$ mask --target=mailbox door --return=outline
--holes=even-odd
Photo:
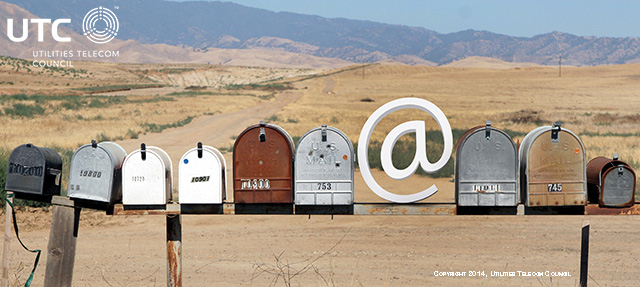
[[[168,169],[162,156],[153,150],[152,147],[147,147],[145,160],[142,160],[141,151],[137,150],[128,155],[123,166],[123,204],[128,205],[151,205],[166,204],[168,201],[167,180],[167,176],[170,176]]]
[[[26,144],[20,146],[13,150],[9,157],[6,177],[5,190],[29,194],[51,196],[60,194],[60,183],[62,164],[62,160],[59,154],[55,151],[51,149],[37,147],[31,144]]]
[[[94,149],[90,143],[79,148],[73,155],[71,162],[68,191],[69,197],[110,203],[111,201],[116,169],[114,157],[111,152],[99,145]]]
[[[181,159],[179,165],[179,203],[216,204],[222,204],[224,190],[223,185],[223,168],[224,164],[220,162],[219,158],[212,147],[204,146],[202,150],[202,158],[198,157],[197,147],[186,152]]]
[[[293,203],[293,165],[292,161],[293,149],[292,142],[289,136],[277,126],[267,124],[263,127],[256,125],[249,128],[239,135],[235,143],[233,156],[234,160],[234,202],[239,203]],[[264,134],[264,141],[260,140],[261,129]]]
[[[585,205],[586,196],[585,153],[583,143],[570,131],[563,129],[558,134],[558,142],[551,141],[551,131],[549,127],[546,131],[541,131],[532,141],[528,149],[527,164],[527,206],[554,206]]]
[[[516,206],[518,202],[517,187],[518,178],[517,174],[518,166],[516,146],[507,134],[494,128],[489,128],[489,137],[487,138],[487,128],[481,128],[464,138],[456,156],[456,190],[458,198],[457,205],[462,206]]]
[[[630,167],[623,165],[620,165],[610,168],[605,171],[602,176],[602,185],[600,199],[600,206],[623,207],[633,206],[634,202],[634,197],[636,178],[634,171]]]
[[[354,189],[354,154],[353,147],[349,139],[341,131],[328,126],[325,131],[325,138],[323,142],[323,129],[319,127],[308,132],[300,139],[296,148],[295,165],[295,205],[353,205]]]

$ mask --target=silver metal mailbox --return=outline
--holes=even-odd
[[[538,127],[526,135],[521,144],[519,154],[520,161],[521,191],[521,196],[524,204],[529,207],[540,206],[582,206],[586,204],[587,183],[586,176],[585,147],[577,135],[570,131],[561,127],[562,122],[557,122],[552,126]]]
[[[39,147],[29,143],[18,146],[11,153],[9,157],[6,177],[5,190],[15,192],[17,198],[21,198],[46,202],[50,202],[53,195],[60,195],[60,188],[62,164],[62,160],[59,154],[52,149]]]
[[[122,168],[123,162],[126,156],[126,151],[118,144],[111,142],[105,142],[97,143],[93,140],[92,143],[84,145],[77,149],[73,155],[71,160],[69,182],[67,195],[73,198],[101,202],[109,204],[113,204],[122,201]]]
[[[297,145],[295,155],[295,205],[352,205],[354,198],[354,167],[355,159],[353,145],[346,135],[336,128],[324,125],[309,131],[300,138]]]
[[[458,206],[517,206],[519,201],[518,190],[518,156],[516,146],[511,137],[504,132],[491,126],[491,122],[487,122],[485,126],[478,126],[467,131],[459,140],[456,148],[455,169],[455,181],[456,201]]]
[[[171,199],[172,185],[172,163],[167,153],[163,150],[157,147],[151,146],[147,146],[143,143],[141,148],[130,153],[125,159],[122,170],[123,176],[123,191],[122,189],[123,204],[128,205],[159,205],[168,203]]]
[[[182,157],[179,163],[179,202],[187,204],[221,204],[226,197],[226,180],[225,178],[226,164],[224,157],[218,150],[210,146],[203,145],[199,142],[197,147],[186,152]]]

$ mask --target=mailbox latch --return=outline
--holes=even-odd
[[[485,130],[485,136],[487,140],[490,140],[491,134],[491,121],[486,121]]]
[[[202,158],[203,156],[203,149],[202,144],[203,143],[199,142],[197,144],[197,152],[198,158]]]
[[[614,153],[613,156],[613,160],[619,160],[619,154],[618,153]]]
[[[142,160],[146,160],[146,145],[145,143],[141,143],[141,156]]]
[[[561,130],[562,121],[556,121],[553,126],[551,130],[551,138],[553,143],[558,143],[559,141],[559,133]]]
[[[97,144],[96,140],[92,139],[91,141],[91,145],[93,149],[96,149],[97,148]]]
[[[322,142],[326,142],[327,140],[327,125],[322,125],[321,133],[322,141]]]
[[[620,176],[622,176],[624,172],[624,165],[620,164],[622,165],[618,165],[617,169],[619,177]]]
[[[263,121],[260,121],[260,125],[259,140],[261,142],[265,142],[266,140],[266,133],[264,128],[266,125],[267,124]]]

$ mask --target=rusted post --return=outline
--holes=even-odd
[[[12,226],[12,219],[13,211],[11,207],[9,202],[13,203],[14,193],[10,191],[6,191],[5,214],[5,227],[4,242],[2,264],[2,287],[9,287],[9,276],[10,246]]]
[[[588,220],[585,220],[582,227],[581,254],[580,281],[580,287],[587,287],[588,275],[588,266],[589,244],[589,236],[590,224]]]
[[[181,215],[177,214],[178,215],[166,215],[167,255],[167,287],[182,287],[182,262],[181,257],[182,253]]]
[[[47,262],[44,282],[44,286],[71,286],[73,274],[76,246],[81,208],[76,208],[73,201],[66,197],[58,196],[54,196],[52,201],[53,209],[52,222],[49,239],[47,255]]]

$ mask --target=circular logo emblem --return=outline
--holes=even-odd
[[[119,23],[115,14],[110,10],[101,6],[90,11],[86,14],[83,20],[83,34],[91,41],[98,44],[104,44],[109,42],[116,36],[119,29]]]

